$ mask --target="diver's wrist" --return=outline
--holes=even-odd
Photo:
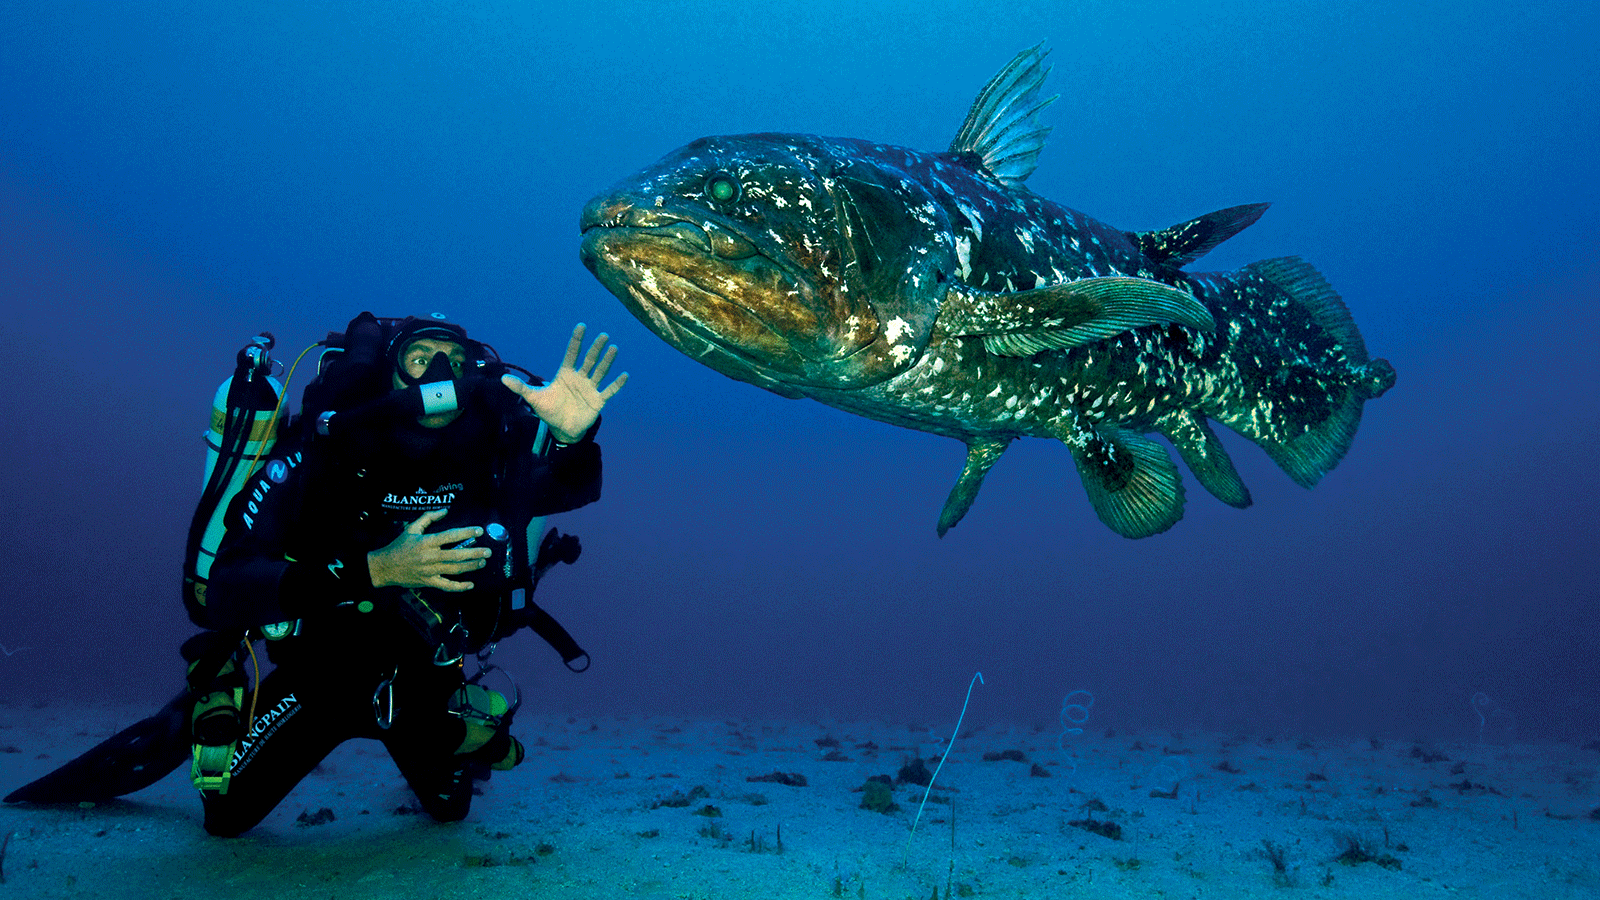
[[[368,552],[364,557],[368,572],[368,580],[373,588],[381,588],[389,585],[385,568],[383,564],[384,559],[378,550]]]

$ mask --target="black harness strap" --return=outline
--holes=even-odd
[[[522,609],[517,612],[517,625],[525,625],[554,648],[561,656],[565,665],[573,672],[585,672],[590,664],[589,656],[562,625],[529,598]],[[581,665],[573,664],[578,660],[582,660]]]

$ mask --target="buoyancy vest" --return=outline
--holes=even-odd
[[[276,453],[304,452],[318,509],[302,516],[307,542],[319,539],[316,531],[334,528],[372,550],[385,545],[411,521],[429,509],[450,509],[433,531],[467,524],[485,527],[494,556],[468,579],[498,598],[492,622],[472,628],[474,644],[497,640],[519,627],[528,626],[558,650],[569,669],[587,668],[587,653],[530,598],[540,575],[554,563],[575,561],[579,551],[576,539],[552,530],[540,539],[543,519],[530,515],[525,499],[505,490],[542,450],[545,436],[536,417],[497,381],[508,368],[487,345],[467,340],[468,369],[449,386],[464,413],[448,427],[427,430],[416,423],[428,383],[395,390],[391,378],[395,337],[418,325],[416,319],[380,319],[365,311],[340,332],[329,333],[315,379],[304,390],[300,413],[280,429]],[[195,603],[204,604],[204,583],[194,592],[193,565],[186,564],[185,601],[195,622],[204,624]],[[431,598],[453,613],[453,598],[435,596]],[[543,382],[521,369],[519,376],[536,385]]]

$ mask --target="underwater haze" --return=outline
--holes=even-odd
[[[1595,586],[1600,376],[1600,7],[1591,2],[832,2],[111,4],[54,2],[0,4],[0,392],[8,406],[0,452],[0,699],[13,703],[168,698],[183,677],[178,645],[191,631],[178,594],[185,535],[199,493],[211,396],[252,334],[271,330],[284,363],[364,309],[388,317],[441,311],[524,367],[552,374],[575,321],[609,332],[632,379],[604,413],[605,494],[599,503],[551,522],[583,539],[583,559],[550,573],[538,598],[593,655],[592,670],[575,676],[532,634],[509,640],[496,655],[539,711],[877,719],[949,727],[975,671],[969,720],[1056,724],[1064,695],[1093,691],[1091,728],[1184,727],[1438,739],[1600,739],[1600,590]],[[934,524],[965,453],[960,443],[784,398],[719,375],[658,340],[579,264],[578,214],[588,198],[701,135],[772,131],[856,137],[936,152],[948,146],[979,89],[1014,54],[1043,40],[1050,49],[1051,135],[1028,188],[1123,230],[1155,230],[1237,203],[1273,202],[1265,217],[1190,269],[1205,272],[1296,254],[1317,267],[1345,299],[1372,353],[1394,362],[1398,385],[1370,404],[1347,458],[1308,492],[1237,435],[1223,436],[1255,503],[1238,511],[1190,484],[1186,517],[1168,532],[1133,542],[1095,518],[1065,446],[1023,439],[996,465],[971,513],[942,540]]]

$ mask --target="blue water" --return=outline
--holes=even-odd
[[[540,596],[595,657],[592,671],[574,677],[531,636],[512,641],[499,656],[542,710],[869,717],[948,723],[977,670],[967,721],[1037,722],[1054,730],[1070,691],[1094,693],[1092,727],[1186,726],[1473,739],[1488,719],[1507,736],[1593,739],[1600,731],[1600,608],[1594,583],[1600,236],[1600,75],[1592,46],[1600,11],[1593,3],[720,2],[616,3],[551,14],[530,3],[399,4],[7,3],[0,11],[0,395],[8,402],[0,456],[0,698],[13,702],[91,695],[164,698],[181,676],[176,646],[188,630],[177,592],[185,528],[199,489],[208,401],[247,337],[271,329],[286,359],[365,308],[386,316],[442,310],[524,366],[551,372],[574,321],[611,332],[633,379],[605,413],[606,497],[557,523],[584,538],[583,560],[550,576]],[[1395,362],[1399,386],[1369,405],[1352,453],[1312,491],[1301,490],[1245,441],[1228,442],[1256,505],[1234,511],[1191,486],[1186,518],[1169,533],[1134,543],[1112,535],[1090,511],[1065,448],[1037,440],[1017,444],[996,467],[971,514],[942,541],[933,524],[963,458],[961,445],[769,394],[714,374],[653,337],[578,264],[577,214],[585,199],[699,135],[772,130],[852,136],[932,150],[946,146],[980,86],[1017,51],[1044,39],[1052,49],[1053,132],[1030,188],[1123,229],[1153,230],[1237,203],[1273,201],[1266,218],[1204,259],[1205,270],[1298,253],[1341,291],[1374,354]]]

